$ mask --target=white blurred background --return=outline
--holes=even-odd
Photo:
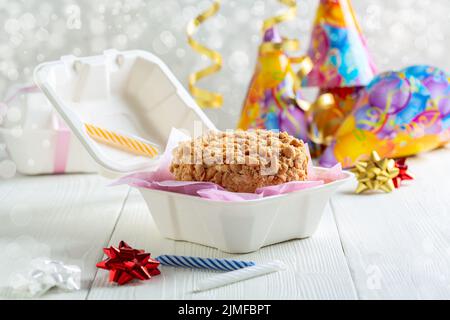
[[[108,48],[127,49],[141,49],[151,51],[164,60],[185,86],[190,73],[207,65],[208,61],[203,59],[189,47],[186,40],[185,29],[187,22],[211,4],[209,0],[94,0],[0,0],[0,90],[1,98],[11,85],[31,80],[34,67],[41,62],[57,59],[62,55],[73,54],[79,56],[97,54]],[[381,71],[396,69],[412,64],[431,64],[450,71],[449,45],[450,33],[450,0],[354,0],[353,4],[375,61]],[[202,26],[197,35],[198,40],[223,54],[224,64],[222,71],[198,85],[224,93],[225,103],[221,110],[207,111],[209,117],[222,129],[231,128],[235,126],[254,66],[261,35],[260,31],[262,20],[285,8],[275,0],[223,0],[221,12]],[[284,35],[301,39],[303,52],[307,49],[312,22],[319,0],[298,0],[298,17],[295,21],[284,23],[281,28]]]

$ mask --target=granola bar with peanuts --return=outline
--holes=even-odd
[[[213,182],[232,192],[241,192],[254,193],[257,189],[262,187],[281,184],[292,181],[305,181],[307,177],[308,160],[304,142],[284,132],[276,132],[259,129],[258,130],[246,131],[240,130],[223,132],[211,131],[195,139],[182,142],[173,150],[173,158],[169,169],[178,181],[196,181]]]

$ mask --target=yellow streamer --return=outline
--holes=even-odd
[[[297,6],[296,0],[277,0],[282,4],[286,5],[288,8],[285,12],[279,15],[271,17],[263,21],[263,26],[262,31],[264,32],[276,25],[283,22],[296,18]],[[260,46],[261,53],[280,50],[289,51],[296,51],[300,49],[300,45],[298,40],[288,39],[283,37],[281,43],[274,43],[270,42],[264,43]]]
[[[308,56],[303,56],[299,57],[291,57],[290,59],[291,63],[299,65],[299,69],[297,73],[297,75],[301,81],[304,77],[305,77],[312,71],[313,67],[313,63],[310,57]]]
[[[262,31],[265,32],[269,29],[278,24],[296,18],[297,10],[297,4],[296,0],[277,0],[282,4],[289,8],[283,13],[269,18],[264,21]],[[282,36],[282,40],[280,43],[266,42],[262,43],[260,47],[260,53],[262,54],[274,51],[298,51],[300,48],[300,42],[295,39],[288,39]],[[298,76],[297,83],[300,85],[302,79],[312,71],[313,67],[313,63],[309,56],[302,56],[298,57],[290,57],[289,59],[292,64],[299,64],[297,75]],[[297,101],[299,107],[305,110],[309,109],[310,104],[302,99],[301,101]]]
[[[220,0],[214,0],[212,6],[208,9],[189,22],[187,26],[188,44],[197,52],[208,57],[208,58],[212,60],[213,64],[197,72],[190,74],[188,80],[190,92],[197,102],[202,108],[218,108],[222,106],[223,102],[223,98],[221,94],[202,89],[197,87],[196,84],[200,79],[217,72],[222,68],[222,58],[220,54],[214,50],[210,49],[193,39],[193,36],[196,32],[198,28],[203,22],[217,13],[220,8],[221,2]]]

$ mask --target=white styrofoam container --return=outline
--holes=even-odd
[[[230,202],[216,201],[180,194],[140,188],[140,191],[146,201],[159,230],[165,236],[172,239],[188,241],[214,247],[229,253],[243,253],[255,251],[264,246],[289,240],[306,238],[312,235],[317,228],[326,205],[331,195],[343,184],[351,178],[352,173],[345,173],[346,177],[341,180],[313,188],[281,195],[254,200]]]
[[[42,64],[35,69],[35,81],[81,141],[91,155],[108,174],[121,175],[143,169],[150,170],[157,166],[158,161],[121,152],[99,144],[89,138],[84,129],[83,122],[89,122],[111,129],[129,133],[164,146],[173,127],[182,129],[194,135],[194,120],[201,121],[205,128],[214,129],[213,125],[165,65],[152,54],[141,51],[118,52],[113,49],[100,56],[82,58],[64,57],[59,61]],[[247,201],[233,202],[214,201],[186,195],[140,188],[139,190],[144,198],[158,228],[162,235],[171,239],[189,241],[217,248],[225,252],[238,253],[255,251],[264,246],[292,239],[310,237],[317,228],[327,202],[336,189],[351,178],[351,173],[345,173],[345,179],[313,188],[282,195]]]
[[[117,176],[136,171],[154,169],[158,163],[158,159],[153,159],[128,153],[97,142],[90,138],[85,129],[84,124],[89,123],[114,131],[138,137],[155,143],[161,147],[165,145],[172,127],[180,128],[190,134],[194,133],[194,127],[199,124],[206,129],[215,129],[213,125],[163,62],[152,54],[140,50],[121,52],[114,50],[106,50],[103,55],[80,58],[73,56],[64,56],[58,61],[44,63],[36,67],[34,77],[36,83],[103,171],[104,175]]]

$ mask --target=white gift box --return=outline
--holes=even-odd
[[[80,58],[69,56],[38,66],[35,71],[35,81],[42,90],[95,161],[100,165],[105,175],[116,177],[141,170],[151,170],[157,167],[159,159],[151,159],[131,154],[97,143],[88,136],[84,124],[88,122],[110,130],[124,132],[155,143],[161,147],[165,146],[172,128],[178,128],[194,136],[196,126],[214,129],[213,125],[162,61],[148,52],[138,51],[121,52],[110,50],[99,56]],[[310,237],[316,230],[327,202],[337,188],[351,178],[351,173],[345,173],[345,179],[313,188],[282,195],[247,201],[231,202],[215,201],[186,195],[147,189],[139,189],[162,235],[172,239],[189,241],[217,248],[223,251],[235,253],[255,251],[263,246],[292,239]]]
[[[29,175],[63,173],[85,173],[98,171],[96,165],[78,140],[74,136],[51,105],[45,95],[34,85],[23,85],[10,89],[11,93],[3,105],[4,109],[4,116],[0,132],[5,143],[7,151],[20,173]]]

